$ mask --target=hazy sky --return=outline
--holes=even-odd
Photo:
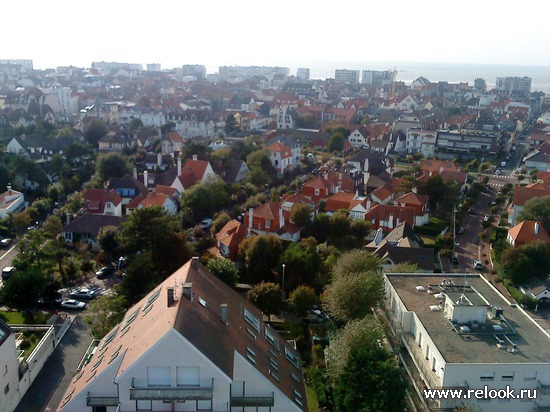
[[[51,68],[61,65],[90,66],[92,61],[111,61],[135,63],[160,63],[164,69],[187,64],[205,64],[209,73],[216,71],[220,65],[275,65],[293,68],[310,66],[317,61],[330,61],[339,69],[339,61],[398,61],[531,65],[550,66],[550,30],[547,20],[550,15],[550,0],[463,0],[457,1],[435,0],[397,0],[391,1],[345,0],[336,1],[278,0],[269,2],[254,0],[157,0],[153,1],[97,0],[86,2],[71,0],[4,0],[0,9],[2,14],[0,49],[0,58],[33,59],[35,68]]]

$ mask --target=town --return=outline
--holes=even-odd
[[[503,411],[550,411],[550,95],[532,89],[530,77],[477,78],[473,84],[436,81],[421,77],[408,84],[398,80],[397,70],[335,70],[333,79],[310,79],[310,69],[256,66],[222,66],[212,75],[201,65],[187,65],[167,70],[155,65],[95,61],[89,68],[68,66],[36,71],[31,60],[0,60],[0,248],[0,369],[0,410],[20,412],[46,410],[107,412],[148,411]],[[456,390],[464,394],[488,387],[496,393],[507,386],[515,390],[532,390],[533,398],[429,397],[426,390]]]

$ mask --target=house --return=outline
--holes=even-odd
[[[299,116],[297,112],[293,108],[287,107],[281,107],[277,116],[277,129],[295,129]]]
[[[227,183],[233,184],[241,182],[246,179],[250,176],[250,169],[244,161],[239,159],[231,158],[224,162],[216,158],[212,163],[212,167],[215,173],[219,176]]]
[[[122,199],[122,204],[123,206],[127,205],[130,201],[140,194],[144,197],[149,193],[149,191],[142,181],[137,179],[137,173],[134,169],[135,176],[127,174],[120,178],[110,180],[108,185],[108,189],[114,189]]]
[[[145,169],[149,171],[155,171],[157,170],[164,171],[168,170],[172,163],[169,156],[164,156],[160,153],[146,153],[144,160]]]
[[[192,159],[187,159],[182,168],[181,163],[181,159],[178,159],[178,170],[177,168],[178,175],[172,183],[171,186],[177,189],[181,194],[190,187],[198,183],[204,182],[211,178],[215,177],[214,171],[209,161],[198,160],[197,156],[193,154]]]
[[[349,211],[349,217],[353,220],[365,220],[365,214],[370,208],[372,202],[365,197],[356,195],[357,194],[346,192],[339,192],[332,195],[326,199],[326,204],[325,209],[328,214],[332,214],[339,210],[345,210]]]
[[[527,169],[535,169],[541,171],[550,171],[550,154],[543,152],[539,150],[536,150],[524,157],[524,167]]]
[[[386,204],[387,205],[375,205],[369,210],[367,212],[365,216],[365,220],[370,221],[372,230],[380,228],[385,232],[390,232],[401,223],[406,222],[409,226],[414,226],[415,218],[415,209],[412,208]]]
[[[285,214],[281,206],[281,202],[275,202],[271,201],[256,208],[251,208],[245,214],[245,218],[244,223],[248,230],[248,235],[254,234],[259,235],[265,235],[272,234],[284,240],[288,240],[296,242],[300,240],[300,228],[289,221],[289,216],[285,217]]]
[[[75,142],[75,138],[71,136],[64,137],[60,137],[53,139],[46,139],[44,136],[37,134],[31,135],[22,135],[14,137],[11,139],[6,148],[8,153],[21,154],[25,155],[37,163],[41,163],[50,161],[54,154],[59,154],[63,155],[66,148]]]
[[[425,195],[420,195],[414,191],[404,194],[395,200],[395,204],[402,207],[407,207],[415,209],[415,219],[414,226],[421,226],[429,222],[429,196]]]
[[[283,211],[283,215],[285,220],[291,223],[296,223],[291,220],[291,212],[294,206],[299,204],[303,204],[308,206],[310,210],[310,219],[312,222],[317,213],[319,207],[316,201],[301,193],[289,193],[282,196],[281,201],[281,208]]]
[[[347,137],[348,142],[350,143],[353,148],[370,148],[370,135],[365,127],[359,127],[350,133]]]
[[[177,132],[169,132],[161,141],[161,146],[160,150],[161,154],[166,155],[170,155],[174,156],[174,152],[181,152],[182,149],[185,142],[185,139]]]
[[[98,146],[100,151],[114,151],[121,152],[124,148],[129,146],[129,140],[120,134],[113,131],[110,131],[105,135],[98,140]]]
[[[330,182],[322,177],[320,176],[315,176],[302,184],[302,194],[316,201],[327,198],[331,194],[330,187]]]
[[[87,189],[84,194],[83,207],[84,213],[100,214],[102,215],[115,216],[122,217],[122,212],[123,198],[113,189],[106,189]]]
[[[101,228],[105,226],[111,226],[122,227],[122,218],[117,216],[110,216],[95,214],[83,214],[65,226],[61,231],[61,237],[67,245],[72,246],[81,243],[88,243],[93,249],[97,250],[99,249],[99,245],[97,241],[97,236]]]
[[[178,202],[170,195],[158,192],[152,192],[147,195],[147,197],[141,201],[137,207],[138,208],[154,207],[154,206],[162,208],[167,214],[173,216],[178,213]],[[129,204],[129,210],[133,205]]]
[[[247,230],[246,226],[237,220],[233,219],[226,224],[215,236],[216,242],[216,247],[222,256],[236,261],[238,254],[238,246],[245,238],[247,234]]]
[[[364,183],[368,179],[369,175],[377,175],[385,171],[390,172],[394,162],[383,152],[376,152],[369,149],[363,149],[355,154],[349,159],[347,160],[347,164],[361,171],[365,176]]]
[[[526,202],[532,198],[548,196],[550,195],[550,188],[546,185],[542,183],[536,183],[525,186],[516,186],[514,189],[514,193],[512,201],[508,218],[508,222],[511,226],[515,226],[517,222],[517,218],[519,214],[524,207]]]
[[[337,171],[330,171],[324,174],[324,178],[329,184],[331,193],[345,192],[358,193],[363,193],[363,184],[364,176],[362,172],[353,165],[345,164]]]
[[[385,308],[386,318],[394,337],[399,339],[413,376],[418,396],[423,396],[424,390],[449,388],[476,393],[479,389],[481,396],[472,397],[466,402],[469,408],[490,412],[508,411],[527,412],[540,409],[538,405],[547,405],[547,395],[539,391],[550,386],[550,335],[542,328],[522,309],[513,305],[483,275],[459,273],[428,274],[408,273],[392,274],[387,272],[384,276],[386,301]],[[464,406],[464,399],[438,397],[433,399],[424,398],[427,405],[426,410],[452,410]],[[483,394],[490,390],[497,390],[503,387],[510,393],[528,389],[531,394],[531,399],[506,398],[496,399]]]
[[[154,410],[186,411],[191,410],[231,411],[244,410],[270,410],[274,412],[296,412],[309,410],[298,352],[269,325],[263,321],[262,313],[248,301],[199,264],[199,258],[193,258],[159,285],[147,296],[130,308],[122,321],[99,342],[88,362],[70,383],[57,412],[79,412],[93,408],[125,411]]]
[[[429,156],[433,156],[435,152],[435,147],[437,135],[437,131],[419,130],[415,129],[411,129],[406,132],[406,152],[410,154],[419,153],[426,157]]]
[[[0,219],[8,218],[9,214],[16,213],[24,209],[25,205],[24,194],[20,192],[13,190],[9,184],[6,189],[8,190],[0,194]]]
[[[370,193],[370,196],[373,202],[377,204],[387,204],[394,200],[395,194],[391,185],[389,182],[384,185],[377,188]]]
[[[291,150],[291,148],[285,145],[280,142],[275,142],[270,145],[266,147],[270,152],[269,156],[273,166],[277,171],[279,175],[283,174],[285,170],[291,170],[298,166],[294,163],[294,159]]]
[[[540,221],[533,221],[527,220],[519,223],[508,230],[506,241],[512,246],[516,247],[535,241],[542,241],[546,244],[550,252],[550,236],[542,225]]]
[[[528,284],[519,286],[519,290],[525,295],[537,301],[538,306],[546,306],[550,304],[550,291],[548,287],[548,280],[544,281],[537,278],[532,278]]]

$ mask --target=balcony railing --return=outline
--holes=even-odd
[[[550,385],[548,384],[543,384],[539,379],[538,382],[538,392],[547,395],[545,394],[550,394]]]
[[[120,402],[119,401],[118,396],[106,396],[94,395],[88,392],[86,398],[86,405],[91,407],[102,406],[119,406]]]
[[[133,378],[130,388],[130,399],[133,400],[211,400],[213,396],[213,383],[214,379],[212,377],[212,384],[209,386],[179,386],[175,387],[167,386],[155,386],[135,387]]]
[[[230,406],[233,407],[274,407],[274,396],[273,392],[271,396],[266,396],[262,397],[258,396],[232,396],[230,400]]]

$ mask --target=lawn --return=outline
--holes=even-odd
[[[424,235],[419,235],[423,242],[425,246],[426,247],[430,247],[434,245],[435,243],[435,238],[434,236]]]
[[[49,314],[41,312],[28,314],[27,312],[5,311],[0,311],[0,317],[5,323],[10,324],[46,324],[47,320],[50,316]]]
[[[318,412],[319,410],[318,404],[315,392],[311,386],[307,385],[306,386],[306,393],[308,402],[309,410],[311,412]]]

